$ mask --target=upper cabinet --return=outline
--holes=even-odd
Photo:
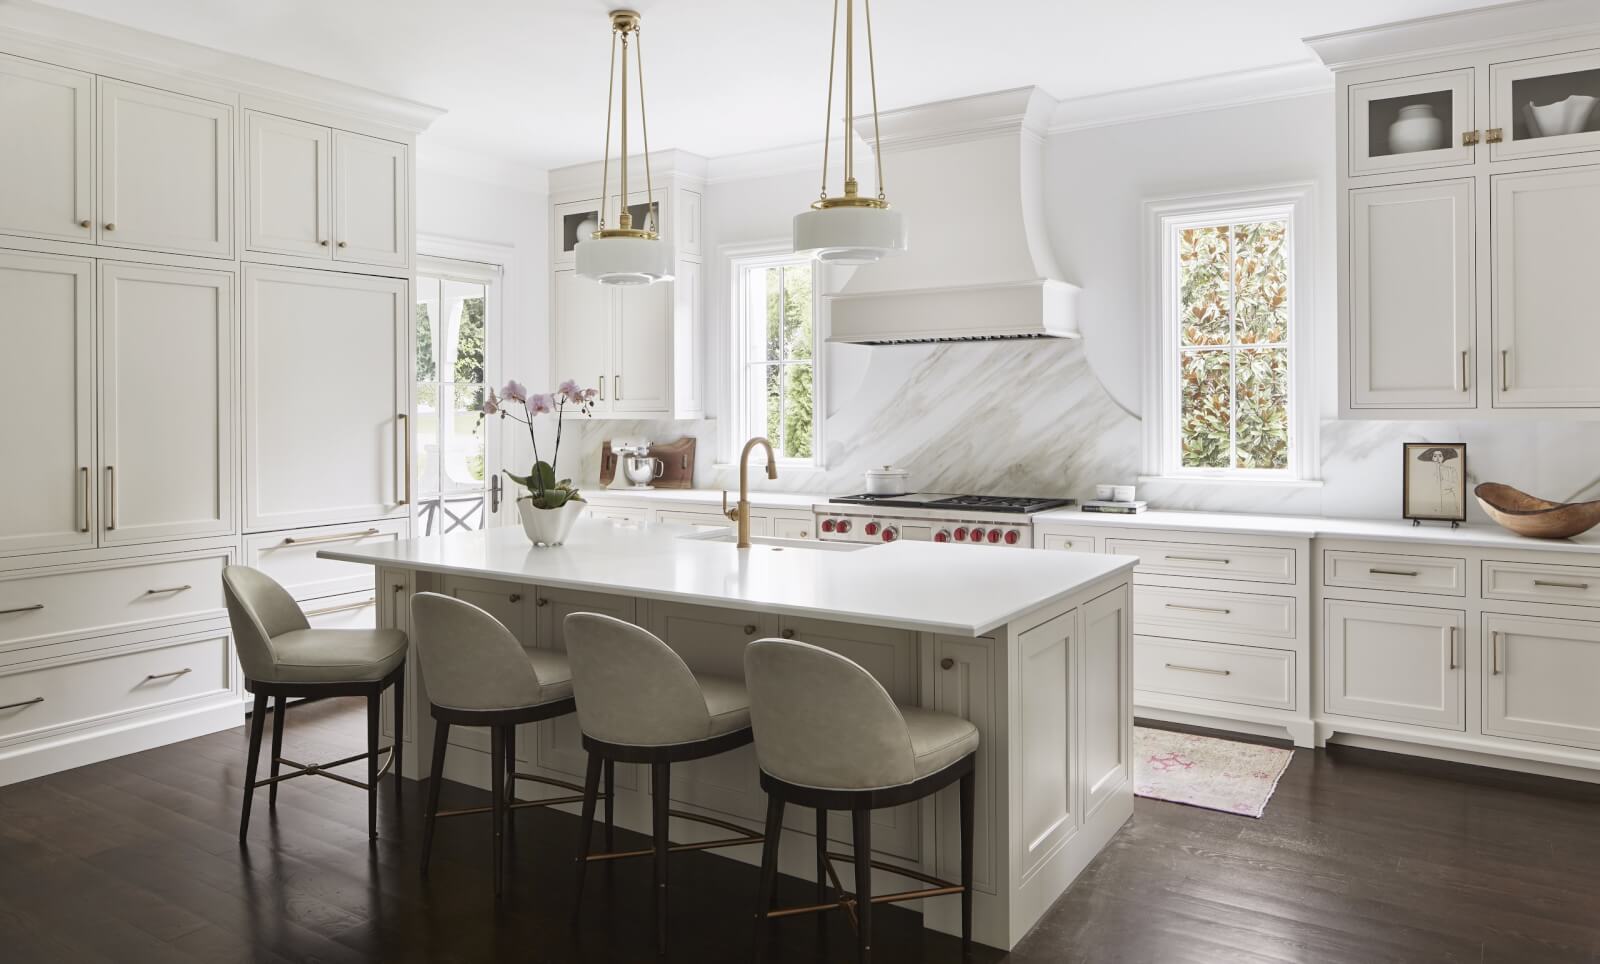
[[[92,75],[0,54],[0,233],[73,241],[91,241],[95,238],[94,180],[94,79]]]
[[[99,244],[223,258],[233,256],[233,138],[232,107],[167,91],[101,78],[99,112]]]
[[[255,252],[382,267],[405,268],[410,264],[409,171],[406,145],[263,113],[249,112],[246,127],[246,249]]]
[[[1600,309],[1592,295],[1593,266],[1600,263],[1600,11],[1569,7],[1534,13],[1500,8],[1313,39],[1311,43],[1336,72],[1338,118],[1340,415],[1361,418],[1502,418],[1532,415],[1600,418]]]

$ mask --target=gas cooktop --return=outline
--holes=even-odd
[[[892,496],[861,494],[830,498],[831,503],[900,508],[962,510],[1026,514],[1075,505],[1077,500],[1066,498],[1045,498],[923,493],[912,493]]]

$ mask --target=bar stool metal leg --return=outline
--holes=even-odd
[[[493,828],[493,865],[494,893],[497,899],[501,896],[503,887],[504,831],[505,822],[504,775],[505,740],[503,727],[491,727],[491,771],[490,775],[491,817]]]
[[[394,741],[392,746],[393,768],[397,802],[403,795],[403,749],[405,740],[404,719],[404,707],[406,694],[404,665],[402,664],[390,692],[394,705]]]
[[[604,761],[604,843],[605,849],[608,853],[614,849],[613,837],[614,833],[614,799],[615,777],[615,761],[608,759]]]
[[[871,964],[872,910],[871,885],[871,843],[870,839],[871,809],[859,808],[853,811],[853,840],[856,886],[855,896],[858,925],[858,964]]]
[[[578,876],[574,915],[575,922],[581,906],[591,846],[596,800],[603,763],[598,753],[590,752],[588,756],[580,829],[580,852],[578,858]]]
[[[249,823],[257,773],[267,705],[267,696],[263,693],[257,693],[251,719],[250,742],[247,759],[245,790],[241,811],[239,838],[242,843],[246,838]]]
[[[667,948],[669,835],[668,820],[670,781],[670,763],[653,763],[652,768],[652,824],[655,868],[658,953],[664,954]]]
[[[828,864],[827,852],[828,838],[828,810],[819,806],[815,812],[816,824],[816,903],[820,905],[826,903]],[[818,920],[825,921],[827,915],[820,915]]]
[[[367,743],[368,747],[367,766],[367,782],[369,839],[375,840],[377,836],[376,827],[379,765],[380,717],[380,690],[375,689],[367,697]]]
[[[963,953],[970,952],[972,936],[973,886],[973,862],[975,815],[975,771],[969,771],[960,780],[961,885],[963,889],[961,895],[961,920]]]
[[[755,961],[764,961],[766,947],[770,933],[770,916],[765,912],[771,907],[774,897],[780,836],[785,803],[777,794],[768,794],[767,809],[758,892],[755,941]]]
[[[450,724],[442,721],[436,721],[428,794],[427,812],[425,818],[422,859],[422,874],[427,875],[438,809]]]
[[[273,729],[269,769],[269,776],[275,781],[279,774],[286,709],[286,699],[283,695],[274,698],[273,717]],[[269,789],[269,809],[275,809],[276,798],[278,794],[278,782],[273,782]]]

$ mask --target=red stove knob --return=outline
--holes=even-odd
[[[981,528],[973,528],[970,533],[970,540],[973,542],[982,542],[986,532]]]
[[[1004,538],[1007,545],[1015,545],[1019,542],[1020,534],[1017,530],[1010,530],[1006,532]]]
[[[831,519],[824,519],[820,524],[820,528],[822,532],[834,532],[836,528],[835,520]]]
[[[837,522],[836,531],[841,534],[844,534],[850,532],[851,524],[848,519],[842,519]]]
[[[968,529],[965,527],[959,527],[954,530],[954,539],[957,541],[965,541],[968,536]]]
[[[988,541],[992,544],[996,544],[1000,542],[1002,534],[1000,530],[996,529],[992,529],[988,531],[987,536]]]
[[[941,543],[950,541],[950,534],[948,530],[940,530],[934,534],[933,541]]]
[[[868,536],[877,534],[879,529],[879,524],[876,522],[870,521],[864,525],[864,531]]]
[[[897,532],[895,528],[891,527],[884,527],[881,537],[883,542],[893,542],[897,537]]]

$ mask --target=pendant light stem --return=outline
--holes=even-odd
[[[642,62],[642,30],[636,26],[634,32],[635,54],[638,78],[640,115],[647,185],[647,211],[644,229],[654,232],[659,232],[659,221],[653,197],[653,181],[651,173],[644,77]]]
[[[627,31],[621,31],[622,52],[621,75],[620,122],[621,126],[620,147],[620,212],[618,220],[619,226],[624,229],[631,228],[631,213],[628,207],[628,61],[629,38]]]
[[[853,34],[853,16],[854,0],[846,0],[846,54],[844,100],[844,114],[845,132],[844,137],[845,191],[846,197],[856,194],[853,172]]]
[[[879,128],[878,107],[875,72],[875,57],[873,48],[870,6],[870,0],[863,0],[869,60],[869,76],[874,126],[874,138],[875,144],[874,155],[876,166],[877,196],[881,201],[886,199],[884,188],[881,145],[881,136]]]
[[[827,179],[829,155],[832,134],[831,121],[831,112],[836,66],[836,54],[838,27],[839,0],[834,0],[832,24],[830,32],[830,54],[828,74],[828,89],[825,119],[825,133],[820,197],[825,200],[828,196],[827,191]]]
[[[608,100],[606,120],[605,149],[603,156],[603,172],[599,216],[599,228],[603,230],[606,225],[607,197],[609,193],[609,152],[611,140],[611,106],[613,102],[615,83],[617,36],[614,30],[612,37],[610,64],[608,71]]]

